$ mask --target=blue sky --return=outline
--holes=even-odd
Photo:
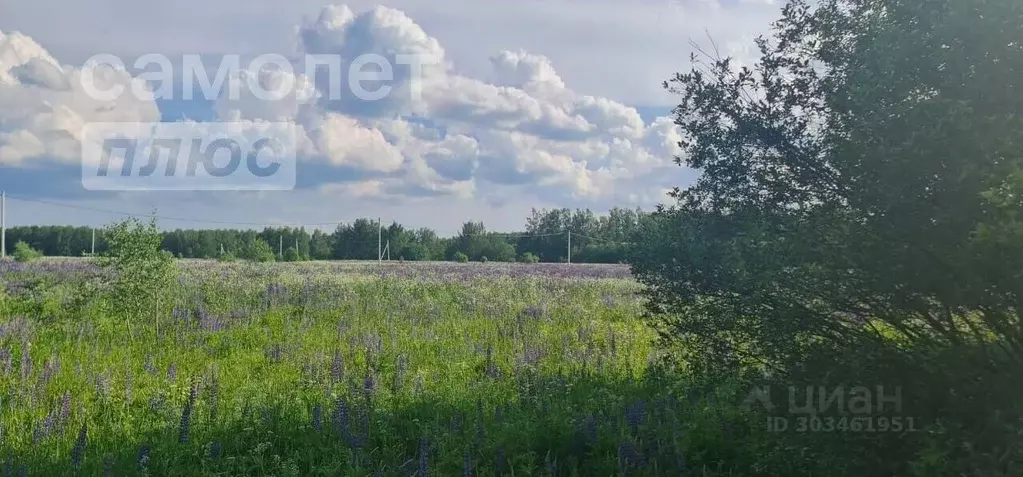
[[[195,222],[165,220],[164,227],[211,227],[213,221],[261,224],[326,224],[372,216],[451,233],[465,220],[483,220],[492,230],[520,229],[530,208],[577,207],[601,211],[613,206],[650,207],[665,200],[664,190],[691,182],[697,173],[672,163],[680,136],[669,116],[675,98],[661,89],[661,82],[688,68],[689,40],[706,44],[711,37],[721,50],[745,64],[755,60],[751,43],[779,13],[771,0],[646,0],[637,2],[562,0],[494,2],[400,0],[388,3],[247,0],[152,2],[132,0],[0,2],[0,188],[9,191],[9,225],[50,223],[100,225],[119,218],[108,210],[194,218]],[[80,128],[94,121],[227,121],[287,120],[299,126],[307,145],[298,152],[298,189],[285,192],[89,192],[81,186]],[[336,54],[348,62],[364,53],[416,53],[441,60],[426,72],[422,98],[413,100],[396,81],[396,93],[379,102],[323,99],[328,83],[313,75],[295,78],[322,97],[269,103],[253,97],[151,100],[129,97],[104,102],[83,92],[78,80],[84,60],[99,53],[113,54],[129,64],[140,55],[161,54],[172,60],[179,75],[181,55],[200,55],[213,71],[224,55],[253,56],[272,53],[300,59],[305,54]],[[141,72],[129,69],[115,80],[128,82]],[[53,203],[73,204],[80,208],[59,207]]]

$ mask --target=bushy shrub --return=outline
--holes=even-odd
[[[249,242],[248,242],[243,250],[241,257],[245,260],[265,263],[275,261],[276,259],[275,253],[269,244],[261,238],[255,237]]]
[[[22,262],[27,262],[43,257],[42,253],[32,248],[27,243],[20,241],[15,244],[14,250],[12,255],[15,261]]]
[[[290,247],[284,251],[284,258],[283,256],[285,262],[297,262],[302,261],[302,258],[297,250],[293,247]]]
[[[218,257],[218,261],[225,263],[229,263],[234,262],[238,259],[237,258],[233,253],[229,252],[225,252],[225,253],[221,255]]]
[[[525,252],[519,256],[518,261],[522,263],[534,264],[539,262],[539,258],[531,252]]]
[[[465,254],[461,252],[456,252],[453,256],[453,260],[456,262],[462,263],[466,263],[469,261],[469,257]]]

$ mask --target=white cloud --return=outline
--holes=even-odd
[[[44,159],[68,162],[80,160],[78,142],[83,125],[89,122],[140,121],[157,121],[159,112],[154,101],[127,93],[113,101],[100,101],[89,95],[82,85],[82,70],[59,64],[44,48],[27,36],[15,32],[7,34],[0,32],[0,164],[9,165]],[[133,78],[123,71],[107,68],[96,70],[95,81],[96,87],[104,90],[114,87],[121,87],[128,92]]]
[[[344,73],[353,60],[369,52],[392,59],[399,54],[419,54],[434,66],[425,69],[421,99],[414,98],[411,71],[396,67],[392,93],[383,101],[359,101],[347,89],[342,99],[330,99],[331,81],[348,82],[348,77],[244,71],[229,80],[243,85],[252,79],[268,86],[294,81],[297,91],[280,101],[262,101],[243,86],[241,98],[219,98],[214,107],[218,119],[236,121],[293,121],[298,125],[300,162],[357,172],[349,177],[314,177],[305,182],[324,194],[342,193],[361,198],[419,199],[448,198],[507,201],[507,197],[551,203],[657,202],[678,167],[672,164],[680,137],[670,117],[645,123],[637,109],[612,98],[581,92],[552,58],[510,46],[477,58],[488,65],[486,70],[474,75],[452,58],[441,42],[402,10],[377,6],[357,13],[347,6],[329,6],[297,28],[299,53],[340,55]],[[43,48],[25,36],[0,36],[0,163],[18,163],[34,157],[77,161],[77,130],[87,121],[156,121],[160,117],[155,103],[124,94],[117,102],[98,102],[85,95],[80,86],[79,70],[58,64]],[[105,70],[100,81],[129,86],[134,79],[125,71]]]

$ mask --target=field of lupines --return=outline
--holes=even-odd
[[[48,261],[25,265],[0,261],[0,475],[383,475],[388,476],[467,475],[750,475],[758,458],[748,422],[709,393],[655,370],[654,332],[642,321],[640,290],[624,266],[409,263],[352,263],[252,264],[181,261],[171,314],[129,324],[112,318],[104,294],[104,272],[82,260]]]

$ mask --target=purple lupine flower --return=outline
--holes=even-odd
[[[188,443],[192,413],[194,408],[195,402],[198,396],[198,382],[193,382],[188,398],[182,412],[179,428],[179,443],[184,444]]]
[[[318,433],[322,432],[322,407],[320,403],[315,403],[312,408],[312,417],[311,415],[312,426]]]
[[[222,448],[219,440],[215,440],[210,443],[209,451],[211,460],[215,460],[219,458],[222,454]]]
[[[349,438],[348,426],[349,422],[349,413],[348,406],[342,398],[338,398],[336,404],[333,417],[335,427],[337,428],[342,439],[347,441]]]
[[[71,393],[67,390],[61,397],[57,419],[58,427],[62,430],[66,426],[70,419],[71,403]]]
[[[460,434],[462,429],[462,417],[460,412],[456,412],[452,417],[450,426],[453,433]]]
[[[596,444],[596,418],[592,414],[588,414],[583,424],[586,434],[586,441],[591,445]]]
[[[506,459],[503,446],[499,445],[496,450],[495,459],[495,465],[496,473],[499,475],[503,473],[506,462]]]
[[[419,396],[423,393],[424,387],[423,379],[422,375],[417,375],[414,379],[413,387],[415,395]]]
[[[158,370],[154,364],[152,354],[147,354],[144,364],[144,369],[148,374],[154,375],[158,374]]]
[[[525,308],[521,312],[520,316],[532,319],[539,319],[544,317],[545,313],[544,309],[538,306],[530,305]]]
[[[12,354],[9,348],[0,348],[0,375],[5,376],[9,375],[12,370]]]
[[[114,464],[115,464],[114,456],[108,453],[104,454],[103,461],[103,467],[104,471],[103,473],[105,477],[113,477]]]
[[[471,456],[470,451],[466,450],[464,454],[463,463],[463,477],[472,477],[472,460]]]
[[[608,329],[608,345],[610,352],[610,356],[617,356],[618,350],[617,339],[617,335],[613,329]]]
[[[640,400],[627,407],[625,415],[626,421],[630,427],[634,432],[638,433],[640,425],[645,421],[645,401]]]
[[[96,375],[95,382],[96,389],[98,394],[105,399],[109,397],[110,393],[110,380],[109,375],[105,372]]]
[[[493,354],[494,354],[492,345],[488,345],[486,353],[485,370],[486,375],[491,378],[496,379],[500,377],[500,371],[495,362]]]
[[[138,451],[136,460],[136,464],[139,470],[144,471],[148,468],[150,460],[150,448],[148,444],[144,444],[140,446]]]
[[[172,318],[175,320],[184,322],[186,326],[190,324],[189,322],[191,317],[189,312],[185,308],[175,307],[172,311]]]
[[[133,379],[131,373],[126,373],[125,380],[125,386],[124,391],[125,399],[126,403],[130,404],[133,398]]]
[[[215,371],[210,378],[210,384],[207,389],[209,404],[209,416],[210,422],[216,422],[219,408],[219,380]]]
[[[87,443],[87,424],[83,423],[71,453],[72,466],[76,472],[80,469]]]
[[[43,386],[51,380],[59,371],[59,358],[55,356],[50,359],[44,361],[44,366],[39,381],[39,385]]]
[[[20,369],[22,379],[27,380],[31,373],[32,363],[31,357],[28,348],[28,344],[24,343],[22,346]]]
[[[620,469],[622,474],[625,475],[627,470],[633,468],[637,468],[642,466],[642,457],[631,442],[626,441],[619,445],[618,452],[618,457]]]
[[[264,354],[267,360],[273,363],[276,363],[282,361],[284,354],[284,350],[282,344],[276,343],[266,349]]]
[[[159,412],[162,410],[166,400],[166,396],[163,392],[159,392],[149,398],[148,404],[149,408],[152,412]]]
[[[335,352],[331,365],[331,377],[334,383],[340,383],[344,378],[344,359],[343,355],[340,350]]]
[[[168,379],[172,381],[175,381],[177,377],[177,368],[176,364],[172,362],[169,366],[168,369]]]
[[[404,354],[400,354],[397,358],[394,382],[394,388],[395,392],[400,392],[403,387],[408,366],[408,360]]]
[[[45,418],[42,425],[43,431],[43,439],[53,434],[56,425],[56,421],[57,417],[52,410]]]
[[[368,370],[365,378],[363,382],[363,390],[368,396],[372,395],[375,389],[375,379],[372,370]]]
[[[369,439],[369,429],[370,425],[368,412],[364,412],[361,416],[360,423],[360,432],[358,437],[355,441],[353,446],[357,449],[363,447],[368,443]]]
[[[428,477],[429,473],[429,465],[428,467],[429,460],[430,444],[428,439],[424,436],[420,442],[419,451],[418,470],[417,477]]]
[[[482,450],[485,442],[486,437],[486,433],[484,421],[481,419],[476,422],[476,434],[474,440],[474,445],[477,450]]]

